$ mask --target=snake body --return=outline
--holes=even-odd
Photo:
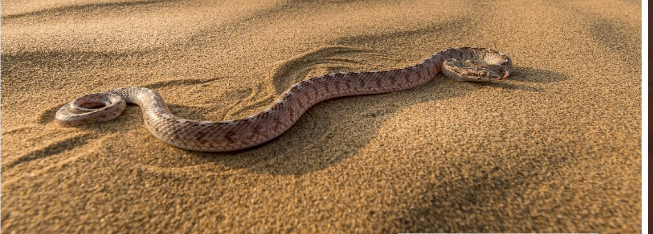
[[[321,101],[337,97],[385,93],[409,89],[426,83],[442,72],[445,76],[461,81],[488,81],[505,79],[512,70],[512,62],[505,54],[484,48],[460,47],[440,51],[415,65],[398,69],[380,71],[336,73],[310,78],[296,84],[283,93],[278,101],[271,107],[257,114],[242,119],[222,121],[202,121],[190,120],[177,117],[170,112],[161,95],[151,89],[139,87],[120,88],[101,93],[89,94],[76,99],[60,108],[56,114],[56,120],[65,125],[80,125],[113,119],[121,114],[127,103],[139,105],[142,109],[146,128],[158,139],[173,146],[188,150],[214,152],[239,150],[258,145],[276,138],[290,128],[308,108]]]

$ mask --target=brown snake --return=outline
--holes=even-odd
[[[429,81],[442,72],[445,76],[461,81],[483,81],[504,80],[512,70],[512,62],[505,54],[485,48],[459,47],[441,51],[413,66],[398,69],[382,71],[335,73],[311,78],[296,84],[283,93],[276,104],[262,112],[242,119],[222,121],[198,121],[179,118],[171,113],[160,95],[151,89],[138,87],[119,88],[105,92],[86,95],[76,99],[60,108],[56,114],[56,120],[65,125],[78,125],[114,119],[122,113],[127,103],[139,105],[142,109],[145,126],[158,139],[173,146],[188,150],[214,152],[238,150],[258,145],[276,138],[291,127],[308,108],[321,101],[337,97],[385,93],[413,88]]]

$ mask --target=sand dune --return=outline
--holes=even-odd
[[[637,1],[443,1],[326,1],[194,1],[190,0],[148,1],[32,1],[2,0],[2,113],[1,117],[2,231],[8,233],[134,232],[139,233],[200,231],[286,233],[507,232],[575,232],[636,233],[641,231],[641,4]],[[515,72],[504,82],[482,84],[458,82],[441,76],[420,87],[397,93],[330,100],[314,106],[286,133],[269,143],[247,150],[228,153],[199,153],[176,149],[157,140],[143,127],[140,109],[132,105],[114,121],[80,127],[62,127],[53,120],[58,107],[81,95],[129,86],[151,87],[161,93],[176,115],[191,119],[228,120],[255,114],[273,105],[279,94],[298,81],[330,72],[381,70],[409,66],[442,49],[458,46],[488,47],[506,53],[514,60]]]

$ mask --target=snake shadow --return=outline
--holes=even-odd
[[[440,75],[433,80],[421,86],[408,90],[384,94],[338,98],[324,101],[313,106],[284,134],[266,143],[252,148],[226,153],[211,153],[189,152],[202,161],[218,164],[233,169],[246,169],[256,173],[265,173],[279,175],[300,175],[324,169],[356,155],[377,136],[386,121],[392,118],[401,109],[421,103],[448,99],[469,94],[472,91],[487,87],[539,93],[547,91],[535,84],[558,82],[566,80],[566,75],[555,72],[526,67],[516,67],[513,74],[509,79],[516,82],[474,83],[458,82]],[[320,63],[312,60],[318,59],[332,63],[326,67],[338,67],[341,71],[364,70],[374,70],[369,68],[362,68],[355,56],[368,56],[366,52],[335,47],[320,49],[290,60],[279,66],[279,71],[272,77],[276,92],[284,90],[294,82],[304,79],[310,69]],[[337,57],[346,54],[351,60],[338,60],[330,57]],[[287,71],[292,67],[293,72]],[[285,67],[284,64],[293,64]]]
[[[568,79],[567,75],[553,71],[539,69],[531,67],[514,67],[512,72],[507,80],[519,82],[518,83],[512,82],[494,82],[474,83],[480,87],[494,87],[513,90],[518,90],[541,93],[547,91],[538,85],[530,85],[533,84],[542,84],[562,82]]]

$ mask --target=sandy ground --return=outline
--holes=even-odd
[[[143,233],[199,232],[316,233],[471,232],[575,232],[636,233],[641,231],[641,3],[635,0],[537,1],[495,1],[367,0],[278,0],[224,1],[160,0],[154,1],[2,0],[2,82],[1,149],[2,231],[24,233],[126,232]],[[507,54],[514,60],[515,73],[505,82],[486,84],[457,82],[441,76],[422,86],[410,90],[388,94],[334,99],[315,105],[284,135],[260,147],[231,153],[199,153],[176,149],[157,140],[144,128],[140,108],[130,105],[122,116],[112,121],[81,127],[64,127],[53,121],[54,114],[61,105],[81,95],[128,86],[147,86],[160,92],[176,115],[191,119],[228,120],[257,113],[272,105],[280,93],[298,81],[329,72],[380,70],[409,66],[440,50],[457,46],[489,47]]]

